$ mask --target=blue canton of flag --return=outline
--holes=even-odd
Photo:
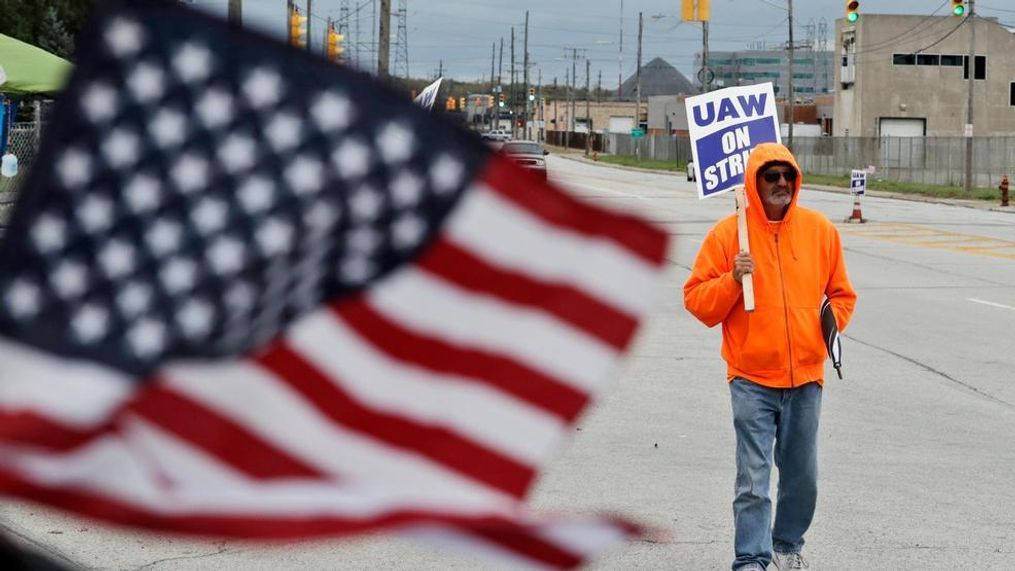
[[[444,123],[364,75],[170,3],[111,4],[82,35],[76,70],[57,108],[0,250],[0,492],[116,522],[161,530],[251,538],[357,534],[385,529],[453,535],[492,557],[544,567],[575,567],[609,546],[643,532],[636,524],[612,517],[540,518],[527,514],[522,503],[540,469],[615,367],[651,302],[666,249],[666,234],[637,218],[587,205],[525,173],[463,130]]]

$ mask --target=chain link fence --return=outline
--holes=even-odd
[[[0,228],[4,228],[17,197],[18,189],[27,176],[34,159],[38,146],[39,131],[34,123],[19,123],[13,125],[9,131],[8,150],[18,158],[18,174],[13,177],[6,177],[0,176]]]
[[[874,166],[876,179],[934,185],[964,186],[966,137],[794,137],[793,151],[802,170],[811,173],[848,177],[850,170]],[[1015,165],[1015,137],[973,137],[972,142],[972,154],[973,186],[996,187],[1003,174],[1011,174]],[[634,139],[629,134],[608,134],[605,143],[606,151],[613,154],[684,163],[691,160],[691,147],[688,137],[657,135]]]

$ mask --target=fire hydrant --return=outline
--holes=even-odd
[[[1003,175],[999,188],[1001,196],[1001,206],[1005,207],[1009,205],[1009,184],[1008,175]]]

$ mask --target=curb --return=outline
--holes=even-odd
[[[966,199],[952,199],[931,197],[886,191],[868,190],[864,195],[881,198],[938,204],[1011,214],[1015,214],[1015,206],[1002,207],[997,205]],[[612,168],[637,172],[652,173],[677,177],[685,174],[677,171],[667,171],[622,165],[613,165],[590,160],[582,156],[557,153],[557,156],[570,160],[600,166],[607,166]],[[825,192],[844,194],[850,194],[850,190],[846,188],[824,185],[813,185],[804,183],[804,188]]]

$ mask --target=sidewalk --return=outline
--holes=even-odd
[[[1001,207],[996,203],[979,200],[931,197],[895,192],[872,190],[866,190],[866,196],[920,202],[942,204],[1005,213],[1015,214],[1015,205]],[[601,163],[585,157],[583,151],[579,149],[568,149],[548,145],[544,145],[553,153],[563,158],[596,165],[607,166],[617,169],[683,177],[685,173]],[[849,189],[841,187],[806,184],[806,174],[804,180],[804,186],[809,189],[844,194],[850,194]]]

